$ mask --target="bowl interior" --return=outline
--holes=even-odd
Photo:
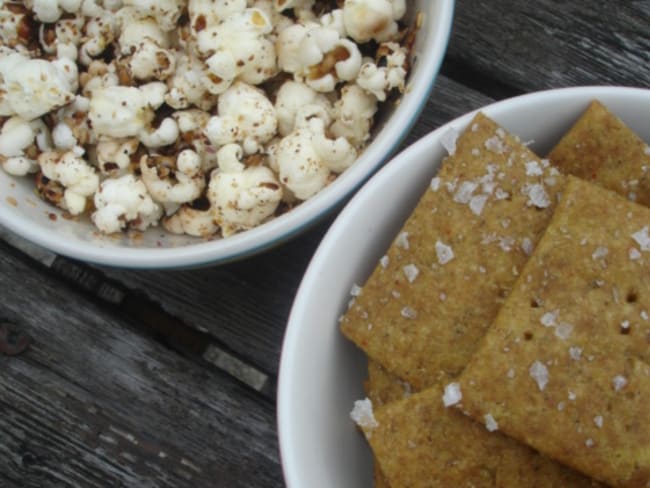
[[[309,486],[313,488],[371,486],[372,466],[369,447],[348,416],[354,401],[364,397],[363,382],[367,376],[365,356],[338,331],[338,319],[347,307],[352,285],[364,283],[435,174],[444,155],[440,137],[451,128],[462,130],[474,116],[473,112],[453,121],[428,135],[398,155],[362,188],[341,213],[322,242],[309,267],[295,300],[286,332],[281,363],[278,398],[278,416],[281,453],[286,482],[290,488]],[[525,141],[532,141],[531,148],[543,157],[575,121],[592,99],[599,99],[621,118],[645,140],[650,142],[650,126],[647,122],[647,114],[650,109],[650,90],[608,87],[562,89],[531,94],[497,103],[481,109],[489,116]]]
[[[256,228],[225,239],[206,240],[192,237],[171,235],[158,227],[145,232],[116,236],[105,236],[96,231],[88,219],[66,220],[60,210],[45,203],[35,194],[33,178],[14,178],[0,170],[0,223],[14,232],[55,252],[83,260],[117,266],[144,268],[167,268],[219,263],[241,258],[277,244],[302,231],[340,203],[365,181],[388,157],[406,134],[425,103],[445,52],[452,19],[453,2],[449,0],[432,1],[420,0],[409,14],[413,22],[416,12],[424,13],[423,22],[414,46],[414,60],[408,83],[408,88],[398,104],[387,104],[377,122],[373,142],[367,147],[354,165],[318,194],[291,211]]]

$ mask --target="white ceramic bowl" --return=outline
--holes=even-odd
[[[423,22],[414,47],[414,61],[406,92],[397,106],[385,112],[378,122],[372,143],[367,147],[356,163],[316,196],[287,213],[256,228],[228,238],[209,241],[185,236],[174,236],[159,228],[148,231],[136,239],[110,237],[99,235],[89,221],[70,221],[61,217],[61,212],[35,197],[33,178],[16,179],[0,170],[0,224],[21,236],[55,252],[82,260],[121,267],[144,268],[162,268],[189,267],[220,263],[245,257],[282,242],[302,231],[341,203],[384,163],[406,135],[425,104],[445,53],[453,16],[454,0],[417,0],[408,22],[414,22],[416,12],[424,12]],[[53,220],[51,214],[58,216]]]
[[[387,248],[437,171],[444,152],[440,139],[451,127],[462,130],[475,114],[470,113],[449,123],[426,136],[395,157],[360,190],[341,213],[324,238],[307,271],[293,305],[283,346],[278,393],[278,421],[281,455],[286,482],[289,488],[355,488],[372,486],[372,467],[369,447],[348,416],[354,401],[364,397],[363,382],[368,372],[365,356],[340,334],[337,320],[347,307],[352,285],[363,283]],[[480,110],[526,141],[533,140],[532,149],[543,155],[555,144],[593,99],[599,99],[621,118],[645,140],[650,142],[650,127],[647,116],[650,111],[650,90],[610,87],[589,87],[543,91],[499,102]]]

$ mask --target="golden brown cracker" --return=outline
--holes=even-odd
[[[601,185],[643,205],[650,206],[650,147],[633,132],[622,120],[612,113],[600,101],[594,101],[550,153],[548,158],[564,173],[574,175],[589,181],[596,181]]]
[[[483,424],[475,422],[458,411],[443,407],[441,387],[437,385],[405,399],[387,404],[375,410],[377,426],[367,431],[368,440],[391,487],[454,487],[458,486],[487,487],[588,487],[600,485],[569,469],[539,454],[528,447],[498,432],[489,432]]]
[[[465,366],[508,293],[528,255],[549,221],[564,177],[483,114],[478,114],[456,141],[455,153],[446,159],[439,173],[421,199],[416,209],[342,320],[342,331],[374,360],[418,389],[459,374]]]
[[[372,360],[368,360],[368,380],[366,383],[366,393],[374,406],[378,407],[388,403],[406,398],[411,395],[412,389],[409,384],[401,380],[396,376],[389,373],[378,363]]]
[[[461,376],[462,407],[478,420],[490,413],[505,433],[574,468],[614,486],[645,487],[650,483],[650,322],[650,209],[630,202],[614,193],[575,178],[569,178],[556,213],[479,349]]]

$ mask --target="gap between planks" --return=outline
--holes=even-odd
[[[225,372],[241,382],[274,401],[276,387],[274,377],[241,359],[224,345],[219,343],[209,334],[197,330],[186,325],[165,311],[151,300],[131,291],[108,279],[99,271],[68,258],[62,257],[50,251],[30,242],[0,226],[0,239],[23,255],[39,263],[52,271],[55,275],[95,298],[104,305],[116,310],[142,333],[162,343],[167,347],[185,356],[205,362]]]

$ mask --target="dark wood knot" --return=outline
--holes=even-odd
[[[0,322],[0,353],[9,356],[15,356],[21,354],[28,348],[32,341],[32,337],[27,334],[18,330],[16,326],[7,322]]]

